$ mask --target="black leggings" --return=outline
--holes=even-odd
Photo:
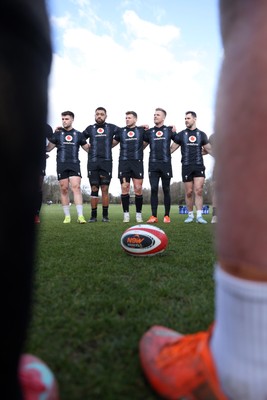
[[[149,179],[151,188],[151,207],[152,215],[156,217],[157,217],[158,200],[158,196],[159,184],[160,176],[157,175],[152,172],[150,175]],[[171,178],[167,178],[166,176],[162,176],[161,179],[162,184],[162,188],[164,195],[164,199],[165,215],[169,215],[171,203],[170,190],[170,184]]]

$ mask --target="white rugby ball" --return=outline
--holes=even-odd
[[[166,248],[168,244],[168,238],[165,232],[161,229],[155,226],[146,224],[140,224],[131,227],[124,231],[121,237],[121,245],[124,251],[131,255],[136,256],[151,256],[159,254],[163,252]]]

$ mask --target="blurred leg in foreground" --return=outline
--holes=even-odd
[[[0,200],[0,208],[2,212],[0,233],[1,237],[2,258],[7,261],[2,265],[1,288],[1,363],[4,375],[1,381],[1,400],[21,399],[22,397],[18,375],[18,367],[27,336],[27,330],[31,315],[34,253],[36,238],[34,221],[36,201],[38,200],[39,178],[39,173],[42,163],[42,153],[44,129],[47,118],[47,89],[52,57],[50,32],[45,4],[43,0],[1,0],[0,5],[0,117],[1,147],[1,175],[3,191]]]
[[[264,50],[267,39],[267,2],[263,0],[220,0],[221,31],[225,54],[219,82],[216,111],[215,135],[216,183],[216,197],[218,205],[218,223],[216,227],[216,243],[218,262],[215,272],[216,305],[215,323],[209,331],[185,336],[165,327],[155,326],[143,335],[140,342],[140,357],[142,366],[146,376],[153,388],[165,399],[216,400],[267,400],[267,249],[266,245],[267,223],[267,160],[266,156],[267,136],[261,128],[266,117],[267,103],[267,56]],[[257,192],[253,189],[257,178]],[[261,208],[257,203],[256,199],[261,199]]]

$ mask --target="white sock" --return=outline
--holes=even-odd
[[[188,217],[190,217],[194,218],[194,212],[193,211],[189,211],[188,213]]]
[[[202,215],[202,210],[197,210],[197,218],[201,217]]]
[[[245,280],[237,278],[225,272],[218,266],[215,272],[216,286],[216,307],[215,326],[211,341],[211,348],[221,385],[223,391],[230,400],[267,400],[267,283]]]
[[[83,205],[76,205],[76,209],[77,211],[78,217],[83,215]]]
[[[70,216],[70,209],[69,205],[64,205],[66,206],[63,206],[64,215],[66,216]]]

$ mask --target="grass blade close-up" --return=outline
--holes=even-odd
[[[213,269],[216,258],[214,247],[214,224],[210,224],[211,213],[203,216],[209,223],[205,225],[195,223],[183,224],[186,215],[179,214],[178,206],[171,206],[171,224],[163,224],[163,206],[159,206],[158,213],[159,223],[155,225],[164,230],[168,238],[168,245],[165,251],[161,254],[150,257],[135,257],[127,254],[120,245],[121,234],[129,227],[136,224],[134,206],[130,206],[131,222],[127,224],[122,223],[123,215],[121,205],[111,205],[109,213],[110,223],[101,223],[102,206],[98,205],[99,223],[78,224],[75,206],[71,207],[72,220],[70,224],[63,224],[64,215],[61,205],[44,205],[41,214],[41,223],[37,226],[38,236],[33,314],[26,351],[43,359],[54,372],[59,385],[61,400],[150,400],[159,399],[146,382],[140,366],[138,352],[138,342],[145,331],[153,325],[163,325],[183,333],[191,333],[206,329],[213,322],[214,312],[214,292]],[[142,208],[144,223],[151,214],[150,206],[146,205]],[[88,221],[90,214],[90,205],[84,205],[84,215]]]

